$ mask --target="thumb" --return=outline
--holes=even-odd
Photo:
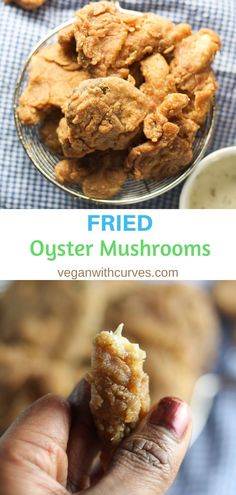
[[[105,493],[112,488],[113,495],[117,494],[122,495],[128,493],[132,495],[164,495],[173,482],[176,476],[187,449],[189,443],[191,432],[191,415],[189,406],[180,400],[175,398],[164,398],[154,407],[135,432],[122,442],[121,446],[117,450],[114,456],[108,473],[98,485],[103,484],[101,487],[101,493]]]
[[[13,424],[10,428],[0,440],[0,495],[11,495],[16,492],[19,495],[31,494],[38,495],[44,495],[54,493],[59,495],[63,495],[68,493],[65,488],[67,477],[67,457],[66,453],[70,424],[70,407],[67,401],[55,395],[49,394],[31,405]]]

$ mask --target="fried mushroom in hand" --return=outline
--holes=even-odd
[[[143,370],[143,364],[146,357],[146,353],[140,349],[139,345],[129,342],[129,340],[122,336],[122,331],[123,325],[120,325],[115,332],[111,332],[103,331],[96,336],[94,342],[94,349],[92,354],[91,371],[88,375],[88,379],[91,385],[91,397],[90,406],[99,435],[103,443],[107,459],[124,437],[130,434],[137,424],[145,415],[149,411],[150,403],[148,375]]]

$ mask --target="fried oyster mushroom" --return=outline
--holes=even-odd
[[[111,148],[115,150],[119,150],[126,149],[134,140],[136,136],[140,133],[143,120],[152,107],[152,102],[147,96],[129,82],[117,77],[110,77],[104,78],[90,79],[81,83],[71,95],[66,113],[66,121],[62,122],[58,130],[59,140],[63,149],[64,155],[70,157],[82,157],[96,150],[106,150]]]
[[[149,140],[131,149],[128,155],[126,165],[132,176],[137,180],[150,179],[161,180],[167,177],[177,175],[179,171],[190,163],[193,155],[192,146],[198,127],[191,119],[186,118],[183,114],[183,110],[187,106],[189,99],[187,95],[178,93],[174,93],[166,96],[162,103],[155,112],[148,114],[144,121],[144,134]]]
[[[20,414],[34,401],[40,397],[53,391],[58,395],[68,396],[75,383],[82,379],[86,368],[81,367],[80,369],[73,368],[62,359],[55,359],[45,355],[45,347],[41,353],[39,348],[19,343],[16,345],[8,345],[0,342],[0,376],[1,398],[0,402],[1,406],[0,411],[0,433],[2,434],[5,427],[7,428],[16,418]]]
[[[180,84],[194,74],[199,73],[210,65],[221,46],[220,38],[217,33],[209,29],[200,29],[199,31],[187,37],[178,43],[174,51],[174,57],[170,65],[171,71],[177,83]]]
[[[53,152],[57,154],[62,155],[62,148],[58,138],[57,131],[59,124],[60,121],[62,117],[62,113],[59,109],[55,109],[55,110],[51,112],[47,115],[46,116],[39,130],[39,133],[42,140],[45,145]]]
[[[74,29],[79,66],[89,71],[93,77],[104,76],[114,74],[118,74],[122,77],[127,77],[129,72],[128,66],[140,60],[145,56],[155,51],[163,52],[172,50],[175,43],[191,33],[191,27],[185,24],[176,26],[167,19],[159,17],[151,13],[136,16],[122,13],[118,11],[114,3],[110,2],[103,1],[95,3],[91,3],[78,11]]]
[[[213,105],[214,99],[218,88],[218,84],[216,80],[215,75],[212,69],[209,68],[197,74],[195,74],[191,77],[181,84],[181,91],[183,91],[188,95],[190,99],[189,103],[184,111],[185,114],[197,124],[201,126],[204,122],[207,116]]]
[[[146,353],[140,349],[139,345],[132,343],[122,335],[123,323],[113,332],[103,331],[96,336],[94,342],[94,348],[92,354],[91,370],[87,378],[91,385],[91,396],[90,407],[98,433],[103,443],[106,457],[108,457],[119,444],[125,436],[129,435],[138,423],[146,414],[150,409],[149,380],[148,376],[143,370],[143,364],[146,357]]]
[[[128,173],[124,165],[125,163],[126,152],[107,150],[109,151],[99,153],[97,152],[87,156],[82,159],[65,159],[59,162],[55,168],[56,179],[62,184],[77,184],[81,186],[84,194],[90,198],[99,199],[104,199],[111,198],[119,193],[119,192],[127,178]]]
[[[185,111],[186,114],[199,125],[203,124],[208,113],[211,109],[218,85],[216,81],[214,73],[210,66],[221,46],[221,42],[217,33],[209,29],[202,29],[186,38],[179,43],[174,50],[173,59],[170,64],[170,71],[175,80],[178,91],[185,92],[190,97],[190,101]]]
[[[218,281],[213,288],[213,298],[215,303],[219,310],[222,314],[236,322],[236,281]]]
[[[145,81],[141,86],[140,89],[151,98],[154,100],[155,104],[159,106],[167,94],[176,92],[176,89],[174,77],[170,73],[170,69],[168,64],[165,58],[161,54],[157,53],[148,57],[141,61],[140,65],[141,71],[144,77]]]
[[[34,125],[43,120],[49,111],[58,108],[64,112],[68,99],[71,95],[73,89],[77,87],[81,81],[88,78],[88,74],[84,71],[78,69],[77,61],[72,59],[69,55],[65,53],[60,45],[57,43],[41,50],[33,56],[30,64],[28,85],[21,96],[18,110],[18,114],[21,122],[27,125]]]

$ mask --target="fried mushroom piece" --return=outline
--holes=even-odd
[[[0,432],[3,433],[4,428],[7,428],[11,422],[29,406],[29,404],[46,394],[53,392],[66,397],[71,391],[76,383],[84,376],[85,370],[82,366],[77,369],[72,367],[67,363],[61,359],[52,359],[38,350],[24,344],[14,345],[7,345],[0,342],[0,383],[1,391],[0,428]]]
[[[140,88],[144,93],[148,95],[155,101],[156,105],[160,105],[163,100],[167,94],[176,92],[176,88],[174,78],[170,73],[170,69],[168,64],[165,59],[161,54],[157,53],[148,57],[141,61],[140,65],[141,71],[144,77],[145,81]]]
[[[136,180],[150,179],[155,180],[160,180],[177,175],[181,170],[191,162],[193,154],[191,145],[188,141],[177,136],[171,140],[167,139],[156,144],[149,141],[132,150],[128,157],[128,167],[131,173]]]
[[[57,180],[63,184],[77,184],[81,185],[83,192],[87,197],[97,199],[108,199],[113,197],[119,192],[127,178],[127,171],[124,166],[126,152],[118,151],[107,150],[109,151],[99,153],[97,152],[87,156],[81,160],[71,159],[66,159],[61,161],[56,165],[55,172]]]
[[[65,52],[67,52],[75,54],[76,59],[77,58],[76,49],[76,44],[74,34],[74,24],[70,24],[70,25],[60,31],[58,37],[58,42],[61,46]]]
[[[73,159],[64,159],[57,163],[57,164],[55,168],[55,174],[57,179],[60,184],[81,184],[82,180],[86,175],[87,171],[85,167],[81,164],[79,160]]]
[[[98,199],[108,199],[113,197],[119,193],[127,178],[127,171],[124,166],[125,160],[125,153],[117,151],[118,152],[113,152],[110,150],[104,153],[97,154],[98,166],[94,167],[90,174],[87,175],[82,182],[82,188],[85,195],[91,198]],[[92,154],[90,159],[92,160]]]
[[[213,105],[214,100],[218,86],[213,70],[210,67],[201,73],[190,76],[185,82],[181,84],[181,91],[187,92],[185,93],[190,97],[190,101],[184,111],[185,115],[199,125],[203,124],[207,116]]]
[[[166,136],[166,129],[169,137],[172,139],[172,134],[168,134],[170,129],[180,131],[176,129],[177,118],[178,116],[178,122],[179,124],[183,114],[182,113],[183,109],[188,105],[189,99],[187,95],[176,93],[171,93],[164,98],[159,106],[155,111],[150,113],[145,117],[144,122],[144,132],[145,136],[153,142],[157,142],[161,138]],[[170,125],[173,120],[174,120],[175,127]]]
[[[67,158],[77,158],[80,153],[80,149],[81,147],[79,142],[80,147],[78,152],[77,149],[76,143],[73,143],[73,148],[70,139],[70,129],[68,125],[65,117],[63,117],[60,121],[57,129],[57,133],[58,139],[63,151],[63,155]]]
[[[184,92],[189,96],[190,100],[185,112],[191,119],[199,125],[203,124],[212,106],[218,85],[216,81],[214,73],[210,65],[221,46],[220,38],[217,33],[209,29],[201,29],[201,30],[185,39],[177,45],[174,51],[174,57],[170,65],[171,73],[175,80],[178,91]]]
[[[104,76],[112,74],[118,74],[122,77],[127,77],[128,71],[128,66],[140,60],[146,55],[158,50],[162,52],[173,49],[174,43],[191,33],[191,28],[187,25],[182,25],[178,28],[168,20],[163,18],[158,17],[150,13],[138,16],[132,16],[119,12],[114,4],[110,2],[103,1],[96,3],[90,3],[78,12],[74,32],[78,56],[78,62],[80,66],[90,71],[93,76]]]
[[[122,20],[122,16],[117,11],[113,2],[99,2],[97,3],[91,3],[77,12],[77,16],[74,27],[74,34],[76,42],[76,47],[78,54],[78,63],[81,68],[85,68],[95,76],[107,76],[109,68],[113,66],[126,39],[128,32],[128,28]],[[127,70],[125,74],[127,75]]]
[[[218,308],[222,314],[236,321],[236,281],[219,281],[214,285],[213,290],[213,298]]]
[[[46,144],[51,151],[61,155],[62,153],[62,148],[59,141],[57,133],[57,129],[60,121],[62,117],[62,114],[60,110],[56,109],[48,114],[42,124],[39,131],[40,136],[44,144]]]
[[[74,88],[78,86],[81,81],[88,78],[88,74],[84,71],[79,70],[77,63],[67,55],[57,43],[41,50],[35,55],[32,58],[30,66],[28,84],[20,99],[20,104],[18,110],[18,114],[21,122],[27,125],[34,125],[43,120],[46,114],[54,108],[58,108],[64,111],[69,98]]]
[[[108,77],[106,78],[91,79],[81,83],[73,93],[70,99],[66,113],[67,129],[65,122],[61,123],[58,131],[59,139],[62,145],[65,156],[74,156],[81,157],[96,150],[103,150],[110,149],[121,150],[126,148],[133,142],[135,137],[139,134],[143,120],[152,106],[151,100],[138,89],[129,82],[117,77]]]
[[[188,104],[189,98],[185,94],[174,93],[166,96],[162,103],[155,112],[148,114],[144,121],[144,133],[150,140],[139,145],[131,149],[128,155],[126,165],[132,176],[137,180],[150,179],[161,180],[167,177],[174,176],[183,168],[190,163],[193,155],[192,149],[192,145],[198,126],[192,121],[183,116],[183,109]]]
[[[174,57],[170,65],[171,71],[176,81],[176,83],[180,85],[193,74],[196,74],[208,68],[221,46],[220,38],[217,33],[209,29],[201,29],[196,33],[189,36],[176,45],[174,52]]]
[[[98,433],[103,443],[106,452],[106,456],[116,448],[125,436],[129,435],[136,425],[145,415],[149,410],[150,404],[148,375],[143,370],[143,364],[146,356],[145,352],[141,350],[138,344],[134,344],[121,335],[123,325],[120,325],[115,332],[102,331],[95,337],[91,363],[91,371],[88,375],[88,379],[91,385],[91,396],[90,407]]]
[[[40,7],[48,0],[5,0],[5,3],[14,3],[23,8],[27,10],[32,10]]]
[[[186,93],[190,99],[189,105],[186,107],[185,112],[193,121],[199,125],[203,124],[212,106],[218,85],[216,81],[214,73],[211,68],[210,65],[221,46],[221,42],[217,33],[209,29],[201,29],[200,31],[186,38],[175,47],[173,60],[170,65],[171,73],[175,80],[178,91]]]
[[[74,71],[79,69],[76,57],[76,53],[73,53],[73,51],[67,50],[61,45],[60,46],[59,42],[54,44],[50,45],[45,49],[43,54],[46,61],[51,62],[53,62],[69,71]]]

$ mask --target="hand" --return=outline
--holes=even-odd
[[[87,495],[139,495],[163,495],[173,482],[187,449],[191,433],[191,423],[189,407],[182,401],[170,398],[160,401],[129,437],[124,440],[114,455],[108,470],[103,474],[99,465],[94,463],[100,448],[89,410],[90,387],[86,382],[82,381],[67,401],[57,396],[49,395],[37,401],[20,416],[0,440],[0,495],[66,495],[86,489]]]

